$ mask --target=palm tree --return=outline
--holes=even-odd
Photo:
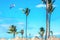
[[[48,0],[49,8],[48,9],[48,13],[49,25],[49,36],[47,37],[50,37],[50,23],[52,12],[54,11],[55,7],[53,7],[53,2],[54,4],[55,0],[52,2],[52,0]]]
[[[53,31],[50,31],[50,32],[53,38]]]
[[[17,32],[16,26],[12,25],[9,27],[9,31],[6,33],[13,34],[14,39],[15,37],[15,35]]]
[[[54,1],[50,0],[45,0],[47,1],[43,0],[43,3],[47,4],[46,5],[46,35],[45,40],[48,40],[46,39],[50,37],[50,24],[51,14],[55,8],[53,8],[53,2],[54,4],[55,0]]]
[[[20,32],[22,36],[23,39],[23,37],[24,32],[23,28]]]
[[[27,18],[30,12],[30,9],[28,8],[21,10],[25,13],[26,17],[26,39],[27,37]]]
[[[41,26],[40,31],[39,33],[42,39],[43,40],[43,36],[45,31],[43,27],[42,28]]]

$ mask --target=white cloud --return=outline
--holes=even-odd
[[[0,26],[4,28],[7,28],[11,25],[7,24],[0,24]]]
[[[8,24],[0,24],[0,27],[6,29],[8,29],[10,25]]]
[[[5,28],[9,28],[12,24],[0,24],[1,27]],[[14,23],[13,25],[23,26],[25,24],[22,22],[18,22],[20,23]],[[23,27],[22,26],[22,28],[23,28]]]
[[[24,22],[20,22],[17,24],[24,25]]]
[[[22,10],[24,8],[19,8],[19,10]]]
[[[54,35],[60,35],[60,32],[56,32],[54,33],[52,34]]]
[[[5,26],[5,27],[9,25],[7,24],[1,24],[0,26]]]
[[[44,4],[39,4],[35,6],[38,8],[45,8],[47,6]],[[53,5],[53,7],[56,7],[56,5]]]
[[[16,20],[21,20],[18,18],[0,18],[0,21],[2,21],[9,20],[7,21]]]
[[[35,6],[38,8],[44,7],[43,8],[47,6],[44,4],[39,4]]]
[[[25,26],[25,23],[23,22],[17,22],[19,23],[15,23],[18,27],[19,29],[21,27],[22,30]]]
[[[37,34],[34,36],[39,36],[37,37],[41,36]]]

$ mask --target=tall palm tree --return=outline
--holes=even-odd
[[[14,39],[15,37],[15,35],[17,32],[16,26],[12,25],[9,27],[9,31],[6,33],[13,34]]]
[[[21,10],[25,13],[26,17],[26,39],[27,37],[27,22],[28,16],[30,12],[30,9],[28,8]]]
[[[42,28],[41,26],[40,31],[39,33],[42,39],[43,40],[43,36],[45,31],[43,27]]]
[[[53,7],[53,4],[55,0],[54,1],[50,0],[48,0],[48,2],[49,6],[47,12],[48,10],[48,14],[49,26],[49,36],[47,37],[50,37],[50,23],[52,12],[54,11],[55,7]]]
[[[23,39],[23,37],[24,32],[23,28],[20,32],[22,36]]]
[[[55,1],[49,0],[42,0],[44,4],[45,2],[46,6],[46,35],[45,40],[48,40],[46,39],[50,37],[50,24],[51,14],[55,8],[53,8],[53,3],[56,1],[54,0]]]

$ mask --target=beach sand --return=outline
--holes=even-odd
[[[26,38],[22,38],[24,39],[17,37],[15,38],[7,39],[10,40],[26,40]],[[60,40],[60,38],[53,37],[49,37],[51,38],[48,38],[48,40]],[[27,39],[30,40],[43,40],[40,38],[30,38],[32,39]],[[8,40],[5,38],[0,38],[0,40]]]

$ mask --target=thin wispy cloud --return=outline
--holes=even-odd
[[[16,24],[22,25],[26,24],[24,22],[20,22]]]
[[[41,8],[41,7],[45,8],[47,6],[44,4],[40,4],[36,5],[37,8]]]
[[[23,8],[19,8],[19,10],[23,10]]]
[[[6,24],[1,24],[0,26],[5,26],[5,27],[10,25]]]
[[[8,28],[10,25],[11,24],[0,24],[1,27]]]
[[[38,8],[45,8],[47,6],[44,4],[39,4],[35,6]],[[56,7],[56,5],[53,5],[53,7]]]
[[[60,32],[56,32],[54,33],[52,34],[54,35],[60,35]]]
[[[17,27],[25,25],[24,24],[24,22],[19,22],[12,24],[13,23],[9,24],[0,24],[0,27],[7,29],[12,25],[19,25]]]
[[[39,34],[35,34],[34,36],[39,36],[37,37],[41,36]]]
[[[21,20],[18,18],[0,18],[0,21],[7,21],[5,20],[9,21],[16,20]]]
[[[0,24],[0,27],[3,32],[3,29],[8,30],[8,29],[10,25],[8,24]]]

